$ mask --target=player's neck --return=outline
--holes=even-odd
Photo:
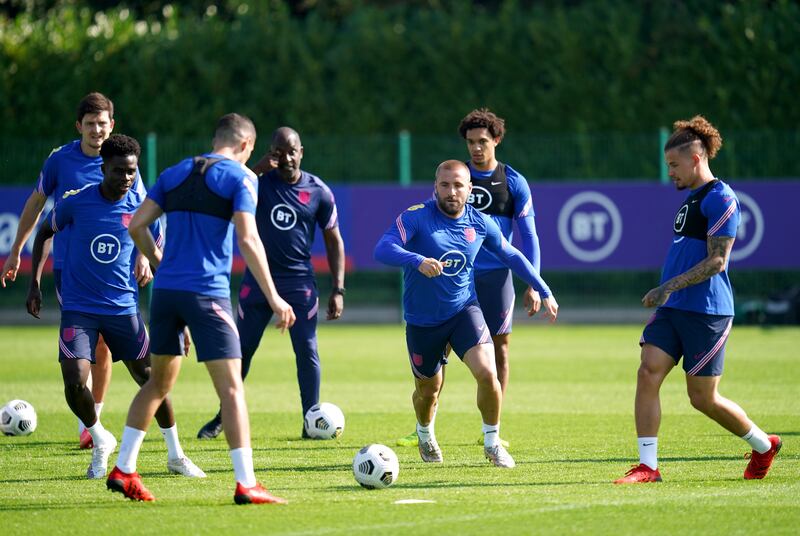
[[[690,187],[690,190],[695,190],[704,186],[710,182],[716,180],[716,178],[709,168],[705,167],[706,168],[701,168],[696,180]]]
[[[470,164],[472,168],[478,171],[484,172],[493,171],[497,168],[498,162],[495,157],[487,161],[480,165],[471,160],[470,159]]]
[[[125,193],[115,195],[111,190],[104,182],[100,182],[100,192],[102,197],[108,201],[113,202],[117,202],[121,200],[125,195]]]
[[[96,157],[100,155],[100,148],[95,148],[88,145],[81,139],[80,146],[81,150],[83,154],[89,157]]]
[[[288,177],[288,178],[283,175],[279,173],[280,178],[288,185],[292,185],[296,184],[301,180],[302,174],[299,168],[296,173]]]

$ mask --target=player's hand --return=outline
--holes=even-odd
[[[540,295],[536,290],[529,286],[524,293],[523,302],[524,306],[527,311],[529,317],[537,313],[541,309],[542,301]]]
[[[272,170],[278,167],[278,161],[272,152],[267,152],[251,169],[257,175],[261,175],[267,173]]]
[[[138,253],[136,257],[134,269],[134,275],[138,285],[142,287],[146,286],[153,278],[153,274],[150,263],[146,256],[140,253]]]
[[[431,278],[438,276],[442,274],[443,268],[442,263],[436,259],[432,258],[425,258],[422,262],[418,267],[418,271],[427,277]]]
[[[295,314],[291,306],[284,300],[278,296],[276,296],[275,302],[270,304],[271,308],[276,316],[276,328],[280,329],[281,333],[290,328],[294,325],[296,319]]]
[[[542,307],[544,318],[549,319],[549,323],[555,323],[558,313],[559,306],[555,299],[555,297],[551,295],[551,296],[542,300]]]
[[[330,297],[328,301],[327,313],[326,320],[335,320],[341,317],[343,309],[343,295],[337,292],[333,292]]]
[[[664,304],[668,299],[671,292],[667,291],[661,286],[659,286],[647,292],[647,293],[641,300],[643,305],[648,308],[652,307],[656,307]]]
[[[184,356],[188,356],[190,349],[192,345],[192,340],[190,332],[188,326],[186,326],[183,331],[183,344]]]
[[[20,261],[20,256],[9,253],[9,254],[3,266],[2,272],[0,275],[0,283],[4,289],[6,286],[6,278],[10,281],[15,281],[18,272]]]
[[[29,290],[28,295],[26,301],[26,306],[28,313],[38,319],[40,318],[39,313],[40,315],[42,300],[42,295],[38,285],[32,285]]]

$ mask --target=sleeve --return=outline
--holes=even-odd
[[[520,251],[515,248],[504,238],[500,229],[495,222],[489,218],[484,216],[484,220],[486,223],[486,236],[482,246],[491,252],[517,275],[540,293],[542,298],[550,297],[552,293],[547,285],[538,272],[524,256]]]
[[[46,220],[50,222],[51,229],[56,233],[62,230],[73,221],[74,205],[74,197],[68,197],[57,203],[48,216]]]
[[[257,179],[256,175],[242,166],[243,175],[241,175],[233,194],[233,208],[234,212],[247,212],[255,215],[258,201],[258,192]]]
[[[331,190],[326,187],[321,187],[321,196],[319,206],[316,215],[316,219],[318,226],[322,229],[326,230],[334,228],[338,226],[338,212],[335,202],[335,198]]]
[[[165,235],[164,237],[163,227],[159,218],[154,221],[149,227],[149,229],[154,239],[155,243],[158,248],[163,250]]]
[[[520,174],[508,166],[506,166],[509,188],[514,200],[514,219],[519,220],[525,218],[533,218],[535,214],[532,203],[532,197],[530,188],[525,177]]]
[[[58,170],[57,160],[54,156],[60,148],[58,148],[53,150],[44,163],[37,182],[36,191],[44,196],[48,196],[52,195],[56,188],[58,183],[57,168]]]
[[[541,256],[538,236],[536,231],[535,220],[533,217],[525,217],[517,220],[522,252],[525,257],[530,261],[537,271],[540,271],[541,263]]]
[[[415,205],[399,215],[394,223],[382,236],[375,247],[374,254],[375,260],[391,266],[407,266],[416,269],[426,258],[421,255],[410,251],[402,247],[416,234],[417,220],[413,215],[413,211],[424,207],[424,205]]]
[[[735,237],[740,219],[740,211],[738,201],[733,192],[727,191],[720,192],[710,192],[705,198],[701,206],[702,213],[707,217],[708,223],[707,236],[714,236]]]

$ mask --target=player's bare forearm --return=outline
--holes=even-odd
[[[332,279],[332,285],[334,289],[340,289],[345,287],[344,281],[345,273],[345,259],[344,244],[338,226],[333,228],[323,230],[323,236],[326,249],[327,259]],[[328,302],[326,320],[336,320],[341,316],[343,309],[343,295],[334,290],[329,298]]]
[[[28,239],[32,233],[45,204],[47,197],[35,191],[28,198],[21,214],[15,238],[9,253],[18,256],[21,254],[22,247]]]
[[[24,244],[28,239],[35,226],[47,198],[34,190],[27,200],[19,221],[14,241],[0,273],[0,286],[5,287],[7,278],[10,281],[15,281],[19,268],[21,251]]]
[[[128,227],[128,231],[136,246],[139,252],[147,258],[153,268],[157,268],[160,263],[162,257],[161,250],[157,247],[154,239],[150,231],[149,226],[164,213],[158,205],[148,197],[138,208],[130,222]]]
[[[643,305],[647,307],[659,306],[665,303],[671,293],[705,281],[725,270],[734,241],[734,237],[707,237],[707,257],[688,270],[674,277],[648,292],[642,299]]]
[[[44,262],[49,254],[53,236],[55,234],[48,221],[44,221],[40,227],[34,240],[32,255],[32,269],[31,289],[35,285],[37,289],[40,284],[42,272],[43,272]]]
[[[282,331],[292,327],[296,319],[292,307],[279,296],[271,276],[264,248],[257,231],[254,214],[246,212],[238,211],[234,213],[233,220],[236,232],[238,247],[248,267],[255,278],[277,319],[276,327]]]
[[[332,283],[335,288],[342,288],[346,285],[344,284],[345,270],[345,253],[343,240],[338,227],[324,230],[323,234],[326,250],[327,259],[332,279]]]
[[[142,228],[140,227],[135,228],[131,226],[129,229],[129,233],[140,254],[144,256],[153,268],[157,268],[161,262],[162,254],[161,250],[157,247],[154,239],[150,231],[146,226]]]

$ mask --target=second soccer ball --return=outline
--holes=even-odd
[[[304,425],[306,433],[311,437],[317,439],[334,439],[340,436],[343,432],[345,425],[345,418],[341,410],[334,404],[324,402],[313,406],[305,414]]]

